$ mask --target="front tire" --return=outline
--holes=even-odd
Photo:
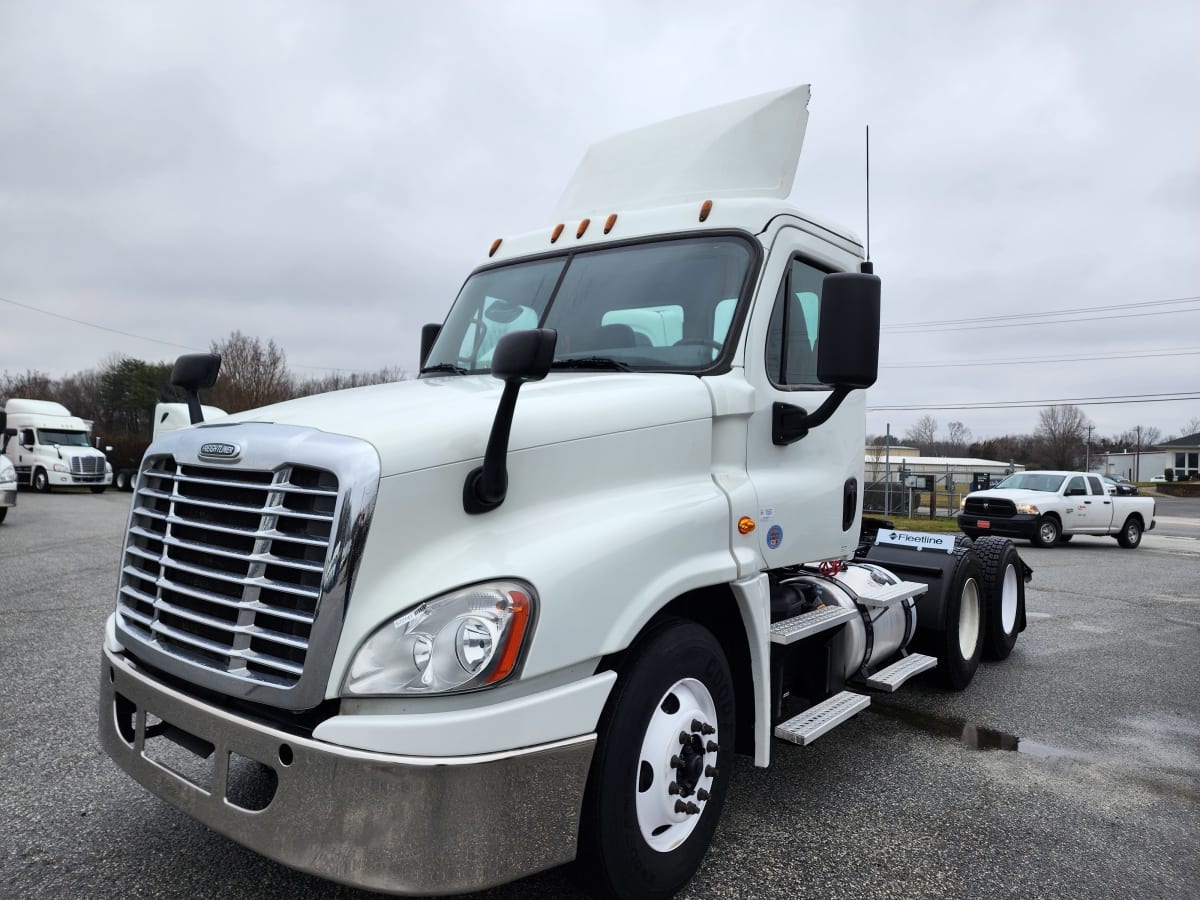
[[[1040,518],[1036,524],[1035,530],[1031,538],[1031,543],[1038,547],[1052,547],[1058,542],[1062,535],[1062,528],[1058,520],[1052,516],[1046,515]]]
[[[8,511],[8,507],[0,507],[0,523],[2,523],[5,519]]]
[[[1143,532],[1141,521],[1135,517],[1131,516],[1125,523],[1117,537],[1119,545],[1123,548],[1129,549],[1133,549],[1138,547],[1141,541]]]
[[[970,683],[978,667],[982,653],[984,633],[984,603],[981,582],[982,573],[978,557],[973,549],[956,552],[957,562],[949,578],[945,609],[946,614],[944,630],[940,637],[940,649],[937,655],[939,677],[944,685],[953,690],[961,690]]]
[[[634,645],[603,714],[582,810],[578,860],[587,888],[604,896],[636,898],[668,898],[680,890],[699,867],[719,820],[731,773],[735,722],[734,690],[729,668],[719,643],[707,629],[686,620],[668,619],[658,624]]]
[[[44,469],[38,468],[33,474],[31,484],[34,490],[39,493],[49,493],[51,488],[48,475]]]
[[[984,622],[983,657],[993,660],[1003,660],[1009,656],[1017,640],[1025,602],[1024,580],[1022,576],[1019,555],[1011,540],[997,537],[986,537],[976,542],[975,548],[980,564],[984,596]]]

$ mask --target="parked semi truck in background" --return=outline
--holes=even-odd
[[[610,139],[590,149],[548,228],[496,241],[463,286],[443,325],[424,329],[420,379],[304,398],[160,436],[147,451],[135,484],[115,607],[104,637],[99,726],[105,751],[145,787],[234,840],[295,868],[365,888],[406,894],[469,892],[576,859],[594,892],[633,897],[669,897],[694,874],[716,828],[738,752],[767,767],[781,740],[804,746],[923,670],[955,690],[969,683],[982,656],[1006,658],[1023,628],[1026,568],[1009,540],[906,535],[861,518],[866,389],[877,377],[880,284],[854,235],[787,205],[808,113],[806,86],[716,108]],[[216,378],[204,357],[181,357],[174,380],[193,394]]]
[[[9,440],[5,453],[14,466],[19,483],[43,493],[48,492],[55,486],[86,486],[96,493],[103,492],[112,480],[112,472],[102,451],[89,446],[90,425],[85,421],[73,415],[61,404],[49,401],[10,398],[5,405],[9,428],[15,430],[15,436]]]
[[[109,462],[113,469],[113,485],[118,490],[131,491],[144,453],[152,441],[161,435],[192,424],[187,403],[157,403],[154,408],[152,435],[148,438],[141,434],[118,434],[107,439],[106,446]],[[225,411],[216,407],[203,405],[201,411],[204,420],[211,421],[226,416]]]

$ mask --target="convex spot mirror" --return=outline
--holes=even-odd
[[[823,279],[820,303],[817,352],[817,378],[822,384],[864,390],[874,384],[878,373],[881,283],[879,276],[858,272],[830,273]]]

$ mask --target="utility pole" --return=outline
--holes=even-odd
[[[1141,438],[1141,425],[1136,426],[1137,441],[1135,449],[1135,461],[1134,480],[1135,482],[1140,480],[1140,460]]]
[[[1088,428],[1087,441],[1085,447],[1085,471],[1090,471],[1090,446],[1091,436],[1094,426],[1089,424]]]
[[[891,442],[890,423],[887,423],[885,437],[885,519],[890,516],[890,446]]]

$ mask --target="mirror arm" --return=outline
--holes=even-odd
[[[506,496],[508,483],[506,460],[511,429],[518,392],[523,382],[516,380],[506,382],[500,399],[482,464],[471,471],[464,482],[463,499],[464,510],[471,515],[490,511],[502,504]]]
[[[802,408],[790,404],[778,402],[773,404],[772,427],[773,444],[781,446],[791,444],[807,436],[810,430],[823,424],[834,414],[854,388],[849,386],[841,385],[834,387],[831,393],[813,413],[809,414]]]

